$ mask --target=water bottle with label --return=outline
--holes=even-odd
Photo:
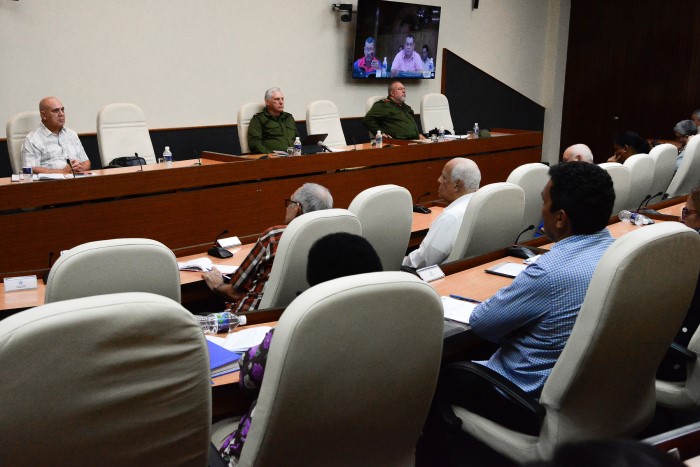
[[[383,144],[383,136],[381,130],[377,130],[377,132],[375,138],[375,147],[378,148],[382,148]]]
[[[173,158],[173,156],[170,150],[169,146],[166,146],[164,151],[163,153],[163,157],[166,168],[172,168]]]
[[[444,142],[445,140],[445,131],[444,127],[441,126],[438,131],[438,142]]]
[[[382,71],[382,76],[384,77],[388,77],[387,71],[388,67],[387,61],[387,57],[384,57],[383,60],[382,67],[381,65]]]
[[[474,126],[473,130],[474,132],[474,138],[479,138],[479,133],[480,131],[478,123],[475,123]]]
[[[430,78],[434,78],[435,74],[433,58],[430,58],[429,61],[429,72]]]
[[[643,215],[636,212],[632,212],[628,210],[621,210],[618,215],[619,219],[624,222],[625,221],[629,222],[638,226],[645,225],[653,224],[654,222],[653,220]]]
[[[213,335],[221,333],[230,333],[234,331],[237,326],[246,324],[247,320],[245,316],[226,311],[227,312],[213,313],[205,316],[201,315],[194,315],[206,335]]]
[[[299,137],[296,137],[294,143],[293,142],[294,150],[294,156],[301,156],[302,152],[302,145]]]
[[[22,168],[18,178],[20,182],[24,181],[25,182],[32,182],[33,180],[33,167],[30,165],[32,164],[28,164],[23,167]]]

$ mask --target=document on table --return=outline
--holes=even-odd
[[[201,257],[185,262],[178,262],[178,266],[180,270],[187,271],[203,272],[210,271],[212,267],[216,267],[223,274],[229,275],[235,272],[239,266],[217,264],[213,264],[211,260],[207,257]]]
[[[444,312],[444,318],[463,323],[469,324],[469,320],[472,313],[477,304],[478,303],[474,303],[456,299],[446,296],[441,296]]]
[[[222,338],[214,336],[206,336],[207,339],[223,347],[228,350],[236,352],[243,352],[256,345],[258,345],[263,341],[265,334],[273,328],[266,326],[257,326],[231,333],[226,338]]]
[[[485,272],[510,278],[514,278],[528,266],[528,264],[508,262],[500,263],[490,268],[485,270]]]

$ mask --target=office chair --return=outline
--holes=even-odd
[[[598,164],[602,168],[611,176],[615,193],[615,202],[613,207],[612,216],[617,216],[620,210],[627,209],[631,183],[631,174],[629,168],[618,163],[606,163]]]
[[[277,325],[270,349],[263,382],[248,437],[242,451],[239,465],[335,465],[413,465],[416,442],[426,418],[436,383],[442,349],[443,310],[439,296],[429,285],[407,273],[397,272],[378,272],[340,278],[320,284],[306,291],[288,306]]]
[[[656,380],[656,399],[658,404],[663,407],[681,410],[694,410],[700,407],[700,361],[698,357],[700,354],[700,327],[694,333],[689,343],[685,353],[689,354],[687,359],[686,368],[686,377],[685,381],[672,381]]]
[[[371,109],[375,102],[376,102],[385,98],[387,96],[376,95],[368,98],[366,102],[366,112],[367,112]]]
[[[464,430],[500,453],[518,462],[549,459],[557,446],[572,441],[634,436],[652,420],[655,409],[655,376],[656,370],[683,319],[694,292],[695,280],[679,282],[679,278],[697,278],[700,267],[700,235],[679,223],[667,222],[641,228],[625,235],[614,242],[598,263],[569,340],[546,382],[538,402],[510,382],[496,383],[506,394],[517,395],[538,413],[543,413],[539,436],[528,435],[511,430],[457,406],[452,407]],[[455,364],[446,371],[459,371],[462,364]],[[468,362],[483,369],[485,374],[493,374],[490,369]],[[672,274],[658,274],[658,271],[673,271]]]
[[[250,121],[255,114],[260,112],[265,108],[264,104],[257,102],[244,104],[239,110],[237,117],[237,130],[242,154],[250,153],[250,148],[248,142],[248,129]]]
[[[101,294],[128,292],[148,292],[158,294],[179,302],[181,297],[179,271],[175,256],[171,250],[159,242],[150,239],[126,238],[91,242],[79,245],[63,253],[53,265],[47,279],[45,293],[45,303]]]
[[[343,131],[337,107],[332,101],[326,100],[319,100],[311,103],[307,106],[306,113],[306,126],[308,135],[317,134],[329,134],[323,142],[330,147],[343,147],[347,145]]]
[[[542,197],[542,192],[549,179],[548,173],[549,169],[546,165],[539,163],[531,163],[522,165],[513,170],[506,180],[507,183],[511,183],[519,186],[523,189],[525,198],[525,204],[523,221],[520,228],[521,230],[526,228],[530,225],[539,226],[542,219],[541,211],[543,202]],[[521,236],[520,241],[523,242],[533,238],[537,230],[533,230],[526,232]]]
[[[407,189],[396,185],[381,185],[364,190],[355,197],[347,209],[357,216],[362,226],[362,236],[369,241],[379,256],[385,271],[400,271],[402,260],[406,253],[411,232],[412,218],[412,198]]]
[[[474,194],[468,204],[451,252],[442,264],[479,255],[512,245],[521,229],[525,206],[525,195],[523,189],[511,183],[501,182],[483,186]]]
[[[651,192],[651,186],[654,180],[654,172],[655,168],[654,159],[648,154],[640,153],[631,156],[622,164],[630,170],[630,191],[628,196],[627,207],[628,210],[637,210],[648,194],[652,196],[658,192]]]
[[[700,148],[700,138],[694,136],[687,143],[683,159],[678,169],[670,182],[667,192],[669,198],[685,195],[689,193],[693,188],[699,184],[700,178]]]
[[[344,232],[361,235],[362,231],[359,219],[350,211],[342,209],[327,209],[304,214],[294,219],[286,228],[280,240],[270,274],[263,291],[263,295],[259,307],[260,309],[286,306],[294,300],[298,293],[307,289],[309,285],[306,279],[306,272],[308,252],[315,241],[331,233]]]
[[[27,135],[41,124],[40,111],[29,111],[14,115],[7,121],[6,128],[8,150],[12,172],[15,174],[21,170],[23,162],[21,158],[21,149]]]
[[[665,143],[651,149],[649,154],[654,161],[654,178],[650,190],[652,196],[659,192],[666,193],[674,173],[675,169],[675,163],[678,153],[677,149],[673,144]],[[663,198],[659,198],[654,201],[657,202]]]
[[[445,95],[437,93],[431,93],[423,96],[420,103],[420,114],[421,126],[424,132],[428,132],[433,129],[442,127],[452,134],[455,134],[454,126],[452,120],[450,112],[448,99]]]
[[[202,332],[192,314],[170,299],[149,293],[125,293],[89,297],[48,304],[12,315],[0,321],[0,396],[3,402],[0,459],[1,465],[207,465],[211,422],[211,384],[207,346]]]

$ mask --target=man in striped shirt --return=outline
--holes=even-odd
[[[23,167],[32,166],[34,173],[61,173],[84,172],[90,170],[90,163],[76,132],[65,127],[65,109],[60,100],[55,97],[45,97],[40,102],[39,107],[41,118],[41,125],[36,129],[27,135],[21,151],[21,156]]]
[[[297,217],[306,213],[333,207],[333,200],[329,191],[323,186],[313,183],[306,183],[294,192],[289,199],[285,200],[286,212],[285,224],[271,227],[262,233],[253,248],[229,280],[224,278],[220,271],[214,267],[211,271],[203,273],[202,276],[209,288],[231,304],[231,310],[235,312],[244,312],[257,309],[262,298],[264,287],[270,274],[279,242],[287,224]]]

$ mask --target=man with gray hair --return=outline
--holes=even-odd
[[[202,273],[202,277],[211,290],[230,303],[231,310],[237,313],[257,309],[263,294],[263,290],[270,274],[279,242],[286,227],[292,220],[306,213],[333,208],[333,198],[327,188],[314,183],[306,183],[292,194],[290,198],[285,200],[286,213],[285,224],[271,227],[263,232],[250,252],[230,279],[224,277],[220,271],[214,267],[211,271]]]
[[[592,153],[590,149],[587,145],[578,143],[568,147],[563,153],[562,160],[564,162],[570,162],[579,161],[589,163],[593,163],[594,161]]]
[[[679,152],[675,164],[675,170],[677,171],[680,166],[688,140],[692,137],[696,135],[698,130],[696,124],[691,120],[684,120],[677,123],[673,129]]]
[[[248,141],[251,153],[265,154],[275,151],[284,151],[293,145],[295,139],[298,135],[294,118],[290,113],[284,112],[284,96],[280,88],[274,87],[267,90],[264,97],[266,107],[263,111],[256,114],[251,119],[248,130]]]
[[[455,158],[446,163],[438,180],[438,196],[450,203],[438,217],[433,221],[426,236],[418,248],[405,257],[402,264],[407,267],[418,268],[439,264],[448,257],[454,245],[465,211],[474,192],[478,190],[481,179],[481,175],[477,164],[469,159],[461,158]]]

